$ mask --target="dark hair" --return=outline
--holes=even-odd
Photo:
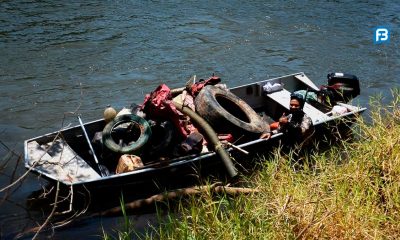
[[[300,106],[300,108],[303,108],[305,103],[305,99],[304,98],[301,94],[295,92],[290,95],[290,100],[295,99],[299,102]]]

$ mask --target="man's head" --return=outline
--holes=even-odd
[[[289,113],[292,114],[292,121],[300,121],[304,115],[303,108],[304,104],[305,104],[303,96],[299,94],[293,93],[290,98],[290,104]]]
[[[290,97],[290,109],[291,111],[302,110],[304,106],[305,102],[303,96],[299,94],[295,93],[292,93]]]

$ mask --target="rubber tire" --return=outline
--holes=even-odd
[[[195,99],[196,112],[202,117],[211,125],[213,126],[217,133],[231,133],[236,134],[236,132],[251,134],[259,134],[269,130],[268,126],[256,112],[244,101],[229,91],[210,85],[203,88]]]
[[[150,126],[146,120],[136,115],[132,114],[125,114],[116,117],[110,122],[107,124],[103,130],[103,144],[110,150],[117,153],[126,154],[135,154],[139,152],[142,147],[146,144],[149,139],[151,135],[151,130]],[[131,122],[137,126],[140,130],[140,134],[137,140],[131,144],[127,146],[122,147],[117,144],[113,139],[111,135],[112,132],[115,127],[123,123],[127,123]]]

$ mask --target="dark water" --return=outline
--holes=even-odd
[[[203,1],[33,1],[0,1],[0,141],[17,153],[22,153],[25,139],[59,129],[63,125],[78,124],[76,118],[63,113],[78,110],[85,121],[100,118],[104,108],[108,103],[119,109],[133,102],[142,103],[144,94],[153,90],[161,83],[166,83],[170,88],[180,87],[194,74],[203,79],[214,73],[230,86],[303,71],[318,85],[325,84],[326,73],[338,71],[356,74],[362,81],[362,94],[356,102],[367,107],[369,97],[381,93],[387,103],[390,99],[390,89],[400,85],[399,18],[400,5],[394,1]],[[0,206],[0,238],[11,238],[22,229],[33,225],[42,214],[25,208],[27,196],[34,190],[39,189],[39,179],[30,175]],[[92,220],[57,232],[55,238],[68,239],[75,235],[80,239],[97,238],[102,225],[115,226],[119,219]],[[373,27],[386,26],[391,28],[390,43],[383,45],[373,45]],[[13,174],[16,157],[5,166],[1,161],[0,188],[7,186]],[[138,227],[145,223],[146,216],[136,216]],[[21,176],[25,171],[21,163],[14,176]],[[8,149],[0,145],[0,156],[4,156]],[[0,195],[4,200],[7,191],[2,191]]]

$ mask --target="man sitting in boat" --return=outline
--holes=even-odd
[[[279,122],[272,123],[270,126],[271,131],[263,133],[259,138],[270,138],[273,132],[277,131],[282,132],[288,136],[287,140],[291,143],[300,142],[309,136],[312,132],[313,126],[311,118],[304,113],[303,109],[305,101],[302,95],[296,93],[292,93],[290,97],[290,102],[289,111],[287,115],[284,112],[281,118],[280,116]]]

